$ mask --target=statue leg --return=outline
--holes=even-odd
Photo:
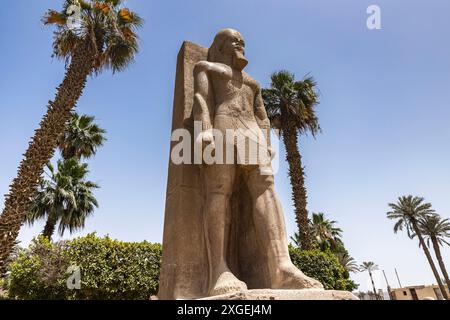
[[[318,281],[307,276],[293,265],[289,255],[285,224],[282,208],[274,187],[274,177],[271,175],[261,175],[259,167],[255,167],[247,171],[247,183],[254,205],[253,215],[259,242],[262,248],[266,250],[271,278],[271,289],[292,289],[315,288],[323,288],[322,284]]]
[[[230,200],[232,193],[235,177],[235,165],[211,165],[204,168],[205,201],[204,212],[205,231],[209,265],[209,295],[213,296],[247,289],[246,284],[235,277],[230,270],[226,260],[226,256],[230,226]]]

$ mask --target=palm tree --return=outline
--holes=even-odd
[[[5,274],[5,262],[11,251],[21,226],[25,220],[29,208],[39,185],[44,168],[52,157],[58,144],[58,138],[63,134],[67,122],[71,117],[71,112],[82,93],[89,75],[99,73],[103,70],[109,68],[114,72],[124,70],[133,59],[138,50],[137,37],[135,33],[136,28],[140,26],[142,22],[138,15],[125,8],[121,7],[121,0],[99,0],[95,1],[65,0],[61,11],[49,10],[43,18],[44,25],[56,25],[53,47],[54,55],[66,61],[67,70],[63,81],[58,88],[55,99],[49,102],[48,110],[28,147],[23,160],[20,164],[17,176],[11,184],[0,219],[0,278]],[[76,14],[72,16],[74,10]]]
[[[350,256],[347,252],[341,252],[343,253],[339,253],[336,255],[341,265],[343,266],[347,273],[348,275],[350,272],[355,273],[359,271],[359,270],[358,266],[354,258]]]
[[[64,132],[59,138],[58,143],[58,147],[64,160],[67,160],[75,157],[76,159],[81,160],[81,158],[89,158],[96,154],[97,148],[103,145],[103,144],[106,139],[103,135],[107,132],[94,123],[95,117],[84,115],[80,115],[75,112],[72,112],[72,116],[68,123]],[[48,187],[41,189],[40,193],[36,196],[33,205],[35,210],[31,209],[28,218],[28,222],[33,223],[36,218],[35,214],[37,210],[41,210],[45,209],[45,204],[42,204],[42,200],[41,198],[45,192],[52,192],[52,189]],[[55,219],[54,215],[48,214],[47,217],[46,227],[47,232],[43,232],[44,236],[50,237],[53,232],[55,225]]]
[[[343,246],[341,238],[343,230],[333,226],[337,223],[336,221],[328,220],[323,213],[312,213],[312,221],[310,222],[310,226],[315,242],[319,248],[323,251],[330,249],[334,252],[338,252]]]
[[[364,271],[368,271],[371,281],[373,289],[373,293],[376,298],[376,300],[378,300],[378,296],[373,279],[373,271],[378,270],[378,267],[374,262],[370,261],[368,262],[362,262],[362,264],[360,266],[359,271],[364,272]]]
[[[87,164],[81,164],[75,157],[67,160],[59,160],[57,164],[57,171],[55,172],[54,167],[50,164],[47,165],[49,178],[43,180],[27,216],[27,222],[31,224],[42,218],[48,218],[42,234],[50,240],[54,232],[57,224],[59,223],[59,233],[61,237],[67,228],[71,233],[84,227],[85,219],[92,214],[94,210],[98,205],[97,201],[92,192],[92,190],[99,187],[95,183],[85,180],[88,173]]]
[[[357,293],[357,295],[360,300],[364,300],[365,298],[365,293],[360,291]]]
[[[315,107],[318,103],[318,94],[316,90],[316,83],[312,77],[308,77],[301,81],[296,81],[294,75],[287,71],[279,71],[271,75],[271,87],[262,91],[264,102],[272,128],[280,130],[286,149],[286,159],[289,165],[289,174],[292,187],[292,198],[294,203],[296,219],[301,242],[302,249],[311,249],[312,245],[309,230],[307,204],[307,194],[305,186],[305,175],[298,143],[298,134],[306,134],[309,132],[314,136],[321,130],[315,112]]]
[[[300,238],[299,234],[298,233],[294,233],[294,235],[289,238],[293,241],[294,246],[299,248],[301,247]]]
[[[406,229],[408,237],[412,238],[416,235],[428,261],[444,298],[448,300],[448,297],[432,258],[427,246],[425,244],[421,230],[419,228],[419,221],[430,215],[434,215],[435,213],[430,203],[424,203],[424,197],[414,197],[411,195],[398,197],[398,203],[390,203],[389,206],[392,210],[387,213],[388,219],[397,220],[394,226],[394,232],[396,233],[400,230]]]
[[[95,117],[86,115],[80,115],[75,112],[73,112],[70,120],[67,125],[66,129],[63,134],[59,137],[58,146],[64,159],[68,159],[75,157],[78,159],[92,157],[96,152],[98,147],[102,146],[106,139],[103,135],[107,132],[94,123]]]
[[[428,247],[430,247],[430,241],[432,245],[441,270],[444,277],[445,282],[450,292],[450,279],[441,254],[440,246],[446,245],[450,245],[450,243],[445,239],[450,237],[450,223],[449,219],[441,219],[440,215],[434,214],[436,215],[429,215],[419,220],[418,225],[419,229],[426,240]]]

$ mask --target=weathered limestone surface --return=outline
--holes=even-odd
[[[282,290],[268,289],[255,289],[244,291],[199,299],[200,300],[359,300],[355,295],[350,292],[345,291],[313,289],[303,289],[299,290],[287,289]]]
[[[192,298],[203,296],[205,292],[207,283],[207,262],[205,258],[206,252],[203,230],[202,213],[202,199],[199,166],[185,164],[175,165],[169,160],[168,179],[166,195],[166,200],[163,245],[164,249],[160,281],[160,290],[157,296],[161,299]],[[172,131],[181,128],[189,129],[193,135],[192,118],[192,111],[194,90],[193,75],[193,69],[196,63],[207,58],[207,49],[187,41],[182,44],[177,60],[172,122]],[[171,150],[176,143],[172,141]]]

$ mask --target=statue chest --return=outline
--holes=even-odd
[[[214,93],[216,99],[216,103],[220,104],[225,103],[235,104],[236,103],[244,107],[244,105],[249,107],[253,104],[255,93],[252,84],[241,77],[223,77],[219,78],[213,79],[213,83]]]

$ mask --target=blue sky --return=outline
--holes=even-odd
[[[130,0],[126,3],[147,21],[140,33],[141,49],[135,63],[125,72],[114,75],[106,73],[90,80],[78,106],[78,111],[96,116],[100,125],[108,131],[106,144],[90,162],[91,178],[103,187],[96,193],[100,206],[83,231],[70,237],[93,232],[128,241],[161,241],[162,233],[176,55],[183,40],[190,40],[208,47],[215,33],[221,28],[232,27],[241,31],[246,40],[249,64],[246,70],[264,86],[268,85],[270,73],[280,69],[290,70],[300,78],[309,73],[315,77],[321,90],[321,103],[317,111],[324,132],[315,140],[307,136],[299,141],[306,168],[310,212],[323,211],[344,229],[344,240],[349,251],[358,262],[372,260],[384,269],[392,286],[397,286],[393,268],[398,268],[402,285],[426,284],[435,282],[426,260],[417,245],[403,234],[392,233],[393,222],[386,220],[387,203],[404,194],[423,195],[443,217],[450,217],[449,125],[450,77],[450,43],[448,39],[450,2],[443,0],[417,1],[413,0],[331,1],[284,0],[168,1]],[[40,18],[47,8],[58,8],[58,0],[18,0],[8,2],[0,12],[0,32],[2,43],[0,55],[0,151],[0,194],[5,194],[27,144],[64,74],[64,63],[51,58],[52,29],[40,25]],[[286,165],[283,160],[275,180],[284,209],[290,236],[295,229]],[[372,3],[381,7],[382,30],[366,29],[366,9]],[[20,240],[25,244],[42,230],[43,223],[21,229]],[[353,276],[364,291],[367,286],[367,275],[359,274]],[[446,247],[442,250],[448,266],[450,249]],[[378,273],[377,286],[384,286],[384,281]]]

